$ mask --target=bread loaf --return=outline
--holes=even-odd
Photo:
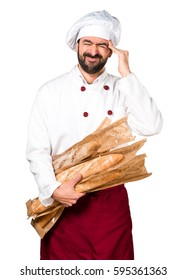
[[[79,143],[73,146],[56,158],[54,156],[53,166],[55,173],[55,174],[59,174],[61,171],[66,169],[81,162],[85,159],[89,157],[93,157],[95,154],[95,153],[99,147],[99,143],[95,140],[91,140],[93,141],[87,142]]]
[[[147,173],[147,171],[144,165],[144,160],[145,156],[144,154],[142,155],[136,156],[127,162],[123,163],[124,164],[111,170],[110,169],[106,171],[96,175],[94,175],[79,182],[75,187],[76,191],[79,192],[88,192],[106,188],[131,181],[135,181],[147,177],[151,175],[151,173]]]
[[[93,133],[87,136],[84,140],[89,141],[95,140],[98,144],[98,147],[97,154],[105,152],[116,147],[120,145],[131,141],[135,139],[135,138],[132,134],[132,133],[127,124],[127,119],[126,117],[121,119],[102,129],[97,130]]]
[[[77,173],[81,173],[82,177],[85,178],[104,171],[113,166],[117,164],[123,159],[123,155],[121,154],[107,154],[109,155],[102,156],[98,156],[98,157],[80,164],[67,169],[68,170],[63,171],[60,173],[56,175],[57,180],[61,182],[62,183],[65,181],[72,179]]]

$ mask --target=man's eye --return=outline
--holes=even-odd
[[[99,47],[107,49],[106,48],[109,46],[105,45],[99,45]]]

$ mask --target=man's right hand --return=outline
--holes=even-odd
[[[66,207],[68,207],[74,205],[77,201],[80,198],[86,194],[87,193],[79,193],[75,191],[75,185],[82,179],[82,175],[80,174],[78,174],[72,179],[60,185],[53,193],[52,198],[57,201],[58,201],[64,205]]]

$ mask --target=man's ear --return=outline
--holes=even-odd
[[[76,47],[76,52],[78,52],[79,44],[80,39],[79,39],[76,44],[75,49]]]
[[[113,52],[110,48],[110,52],[108,56],[109,57],[111,57]]]

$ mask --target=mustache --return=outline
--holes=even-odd
[[[101,58],[100,59],[103,57],[99,54],[97,54],[93,56],[89,53],[83,53],[83,57],[97,58]]]

